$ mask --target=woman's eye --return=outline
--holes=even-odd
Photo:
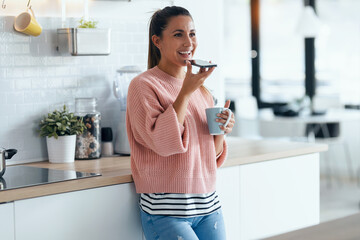
[[[190,33],[190,37],[193,37],[197,35],[194,33]]]
[[[181,37],[183,35],[180,33],[178,33],[173,36],[177,37]]]

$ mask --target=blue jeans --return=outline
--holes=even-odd
[[[152,215],[145,212],[140,208],[141,220],[144,233],[146,240],[226,240],[225,227],[221,209],[218,210],[208,215],[188,218],[183,218],[160,215]]]

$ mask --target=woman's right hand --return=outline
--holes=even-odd
[[[182,91],[184,95],[190,95],[200,87],[205,81],[208,76],[214,71],[215,67],[207,68],[209,69],[204,68],[200,68],[199,72],[195,74],[192,73],[192,66],[190,62],[191,61],[186,61],[187,67],[187,72],[184,80],[183,83],[181,91]]]

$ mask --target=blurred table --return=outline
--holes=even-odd
[[[306,115],[302,115],[294,117],[283,117],[275,116],[269,109],[259,110],[259,132],[261,136],[266,137],[300,137],[305,136],[306,124],[311,123],[330,123],[339,122],[343,126],[348,123],[348,124],[352,123],[353,124],[360,125],[360,110],[338,109],[329,109],[325,115],[316,116]]]

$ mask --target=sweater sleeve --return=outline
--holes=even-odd
[[[186,125],[186,119],[184,122],[185,127],[179,123],[176,112],[171,104],[165,108],[161,105],[155,92],[149,86],[143,85],[138,88],[139,84],[130,84],[129,88],[127,101],[129,120],[130,120],[131,130],[136,141],[147,148],[162,156],[169,156],[175,154],[186,152],[188,148],[189,134]]]
[[[217,160],[217,167],[220,168],[223,164],[225,161],[227,157],[228,147],[226,142],[224,138],[223,145],[223,149],[222,153],[220,153],[217,157],[216,162]]]

